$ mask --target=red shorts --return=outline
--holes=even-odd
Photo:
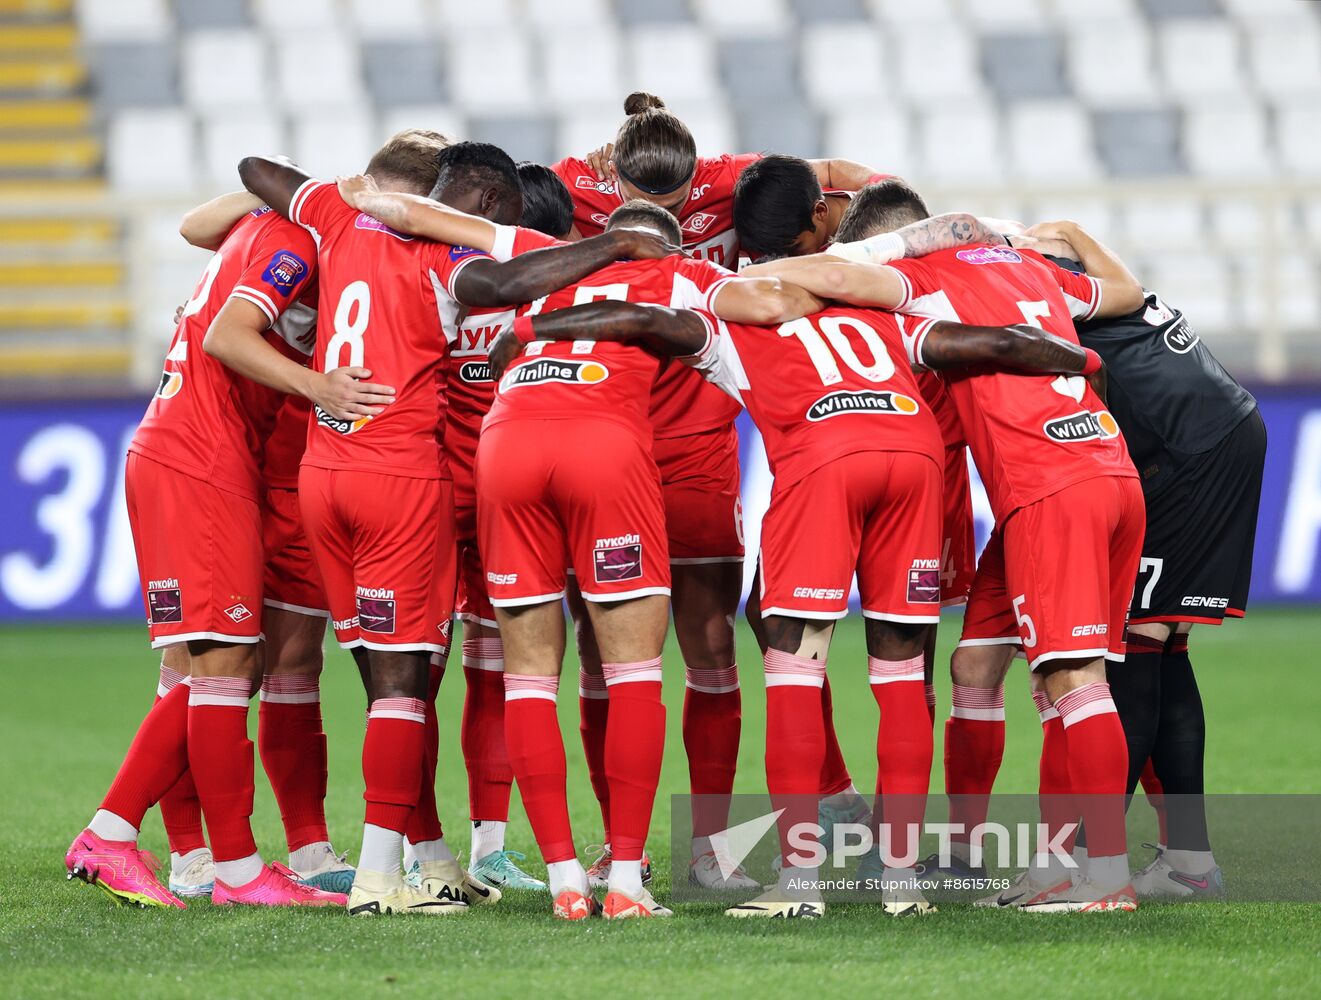
[[[965,446],[945,450],[941,566],[941,606],[950,606],[966,603],[976,569],[976,555],[970,481]]]
[[[152,647],[156,648],[193,639],[235,643],[255,643],[261,639],[262,565],[261,519],[257,502],[170,468],[138,453],[128,454],[125,479],[126,498]]]
[[[448,649],[455,590],[455,545],[452,483],[446,480],[418,479],[361,471],[323,469],[304,465],[300,472],[300,503],[308,540],[325,589],[336,637],[342,647],[443,653]]]
[[[266,606],[310,616],[328,618],[330,614],[324,590],[304,530],[297,489],[268,488],[261,511],[265,561],[264,584],[264,602]]]
[[[659,477],[651,455],[628,429],[609,421],[589,419],[559,420],[520,419],[499,423],[483,432],[477,455],[478,536],[491,604],[496,608],[551,602],[564,596],[566,552],[585,600],[601,602],[670,593],[670,576]]]
[[[834,619],[846,616],[851,582],[856,571],[864,617],[901,622],[938,622],[940,603],[940,468],[928,456],[904,452],[861,452],[833,460],[784,490],[775,489],[761,527],[761,616],[781,615],[800,618]]]
[[[1032,669],[1049,660],[1103,657],[1123,661],[1126,617],[1134,586],[1145,529],[1144,502],[1138,479],[1118,476],[1104,476],[1073,485],[1013,512],[992,536],[982,554],[969,599],[960,646],[1008,644],[1022,647]]]
[[[456,617],[466,622],[496,627],[495,613],[490,601],[484,568],[477,542],[477,519],[475,496],[468,494],[456,497],[456,523],[458,570],[458,588],[456,600]]]
[[[653,455],[660,475],[671,564],[690,564],[743,562],[744,552],[740,490],[739,440],[735,425],[713,431],[680,437],[657,439],[653,445]]]

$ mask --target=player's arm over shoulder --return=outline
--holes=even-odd
[[[250,156],[240,161],[238,168],[240,178],[246,189],[283,216],[298,221],[297,215],[293,213],[295,195],[311,183],[313,178],[286,158],[274,158]]]
[[[1141,285],[1118,256],[1094,238],[1075,222],[1066,220],[1039,224],[1028,229],[1026,235],[1037,238],[1062,240],[1073,250],[1072,257],[1082,265],[1086,273],[1080,276],[1043,259],[1069,301],[1074,319],[1104,318],[1129,314],[1142,306],[1145,296]]]
[[[751,266],[742,270],[741,275],[752,277],[774,277],[802,287],[820,300],[834,300],[856,305],[892,309],[902,307],[910,299],[909,283],[901,273],[892,266],[846,261],[829,253],[820,253],[801,257],[787,258]]]

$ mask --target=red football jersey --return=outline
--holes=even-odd
[[[311,286],[316,264],[316,247],[309,235],[265,207],[244,217],[234,226],[210,261],[185,308],[166,356],[161,382],[128,449],[148,456],[157,462],[240,495],[257,498],[261,485],[258,464],[264,441],[269,436],[282,396],[236,373],[203,351],[202,343],[208,328],[229,298],[241,298],[257,306],[272,324],[267,339],[291,358],[305,362],[310,351],[315,312],[297,301]]]
[[[916,452],[943,464],[943,445],[935,419],[919,392],[906,360],[898,318],[885,311],[836,306],[775,327],[725,323],[706,316],[713,333],[704,349],[689,362],[707,378],[745,405],[762,434],[770,467],[779,488],[793,484],[817,468],[846,455],[867,451]]]
[[[1024,375],[1001,372],[970,374],[951,372],[944,375],[997,520],[1002,520],[1015,510],[1077,482],[1103,475],[1136,475],[1116,421],[1081,376]],[[909,361],[922,364],[922,341],[935,320],[952,320],[981,325],[1033,324],[1077,344],[1072,318],[1089,319],[1100,306],[1101,288],[1095,279],[1059,268],[1033,251],[984,246],[938,252],[922,258],[895,261],[892,265],[908,283],[908,295],[897,311],[931,320],[904,324]]]
[[[468,309],[459,313],[451,354],[452,361],[447,384],[448,408],[445,433],[445,446],[457,490],[472,493],[475,458],[482,422],[489,411],[495,395],[495,385],[490,375],[489,352],[491,344],[514,321],[515,306]],[[563,242],[538,231],[517,226],[512,233],[512,244],[507,248],[496,246],[493,255],[497,260],[505,260],[529,251],[563,244]]]
[[[263,480],[268,487],[279,489],[297,489],[299,467],[306,447],[312,407],[310,400],[296,394],[290,394],[285,397],[274,418],[274,425],[265,443],[261,471]]]
[[[653,436],[649,415],[652,388],[662,364],[657,357],[637,347],[621,343],[585,340],[569,342],[532,341],[504,374],[484,427],[516,416],[539,419],[593,416],[621,423],[633,431],[649,450]],[[706,262],[674,255],[660,260],[622,261],[606,266],[577,283],[529,305],[523,311],[531,315],[602,299],[610,299],[685,308],[708,308],[711,296],[730,275]]]
[[[693,255],[729,267],[735,266],[738,258],[738,245],[733,223],[733,190],[738,177],[747,166],[761,158],[762,153],[698,157],[689,198],[678,215],[686,250]],[[599,181],[586,160],[567,158],[551,166],[565,183],[574,201],[574,224],[583,238],[603,233],[612,211],[624,202],[613,181]]]
[[[342,422],[315,408],[303,464],[329,469],[351,469],[419,478],[445,478],[448,474],[443,445],[450,335],[460,307],[451,292],[457,275],[471,260],[491,258],[479,250],[432,242],[397,233],[366,214],[355,211],[341,199],[334,184],[310,180],[299,188],[290,203],[290,217],[314,235],[320,264],[320,303],[315,365],[319,372],[345,366],[364,366],[372,372],[371,380],[394,387],[396,400],[375,417]]]

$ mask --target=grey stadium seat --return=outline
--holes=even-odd
[[[1064,73],[1064,54],[1061,40],[1056,36],[1028,34],[988,35],[982,39],[982,58],[984,70],[992,90],[1003,101],[1052,98],[1071,94]]]
[[[516,161],[527,160],[542,163],[552,162],[555,145],[554,140],[554,122],[550,119],[537,116],[473,117],[469,123],[470,136],[472,140],[492,143],[506,150]]]
[[[768,104],[797,99],[800,92],[798,77],[798,41],[781,35],[780,36],[729,38],[719,44],[719,59],[721,76],[731,100],[736,104]]]
[[[396,104],[428,104],[443,103],[449,95],[441,65],[440,48],[429,41],[367,41],[362,44],[363,66],[367,87],[379,106],[388,106]]]
[[[685,0],[616,0],[615,9],[620,24],[626,26],[661,23],[690,23],[693,19],[691,11]]]
[[[1095,132],[1100,158],[1113,176],[1144,176],[1182,173],[1186,170],[1178,147],[1179,121],[1176,112],[1170,109],[1097,112],[1095,118]]]
[[[1151,20],[1160,20],[1190,18],[1217,18],[1221,16],[1221,11],[1215,0],[1141,0],[1141,5]]]
[[[250,23],[247,0],[173,0],[179,27],[183,29],[247,27]]]
[[[145,107],[172,106],[179,103],[177,63],[177,45],[172,41],[154,42],[109,42],[95,45],[89,54],[97,100],[101,109],[116,109],[126,107]]]
[[[819,116],[804,104],[795,101],[746,107],[737,113],[738,131],[738,146],[739,150],[778,152],[809,158],[821,156],[821,121]]]
[[[791,0],[792,11],[801,22],[868,22],[869,17],[862,0]]]

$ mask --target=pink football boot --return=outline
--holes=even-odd
[[[185,908],[184,902],[169,892],[157,877],[159,862],[151,853],[140,849],[134,842],[105,840],[88,829],[80,833],[66,853],[65,859],[69,879],[78,878],[103,890],[117,903],[172,908]]]
[[[295,906],[313,906],[317,907],[346,906],[348,901],[347,894],[325,891],[300,883],[296,874],[284,864],[270,863],[262,869],[262,873],[251,882],[237,888],[229,886],[217,878],[212,896],[213,903],[217,905]]]

